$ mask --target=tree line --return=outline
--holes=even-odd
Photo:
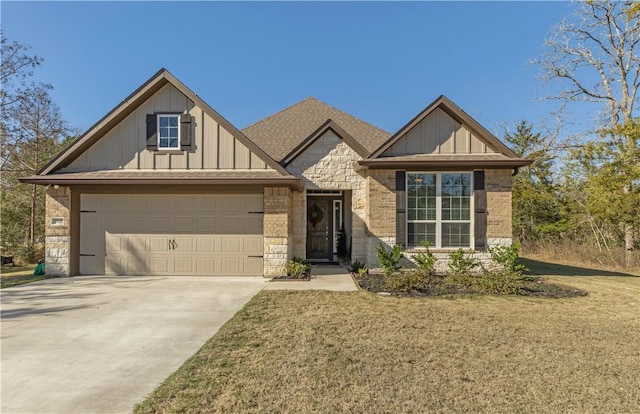
[[[547,38],[543,55],[533,61],[541,70],[542,77],[556,92],[547,96],[569,106],[574,102],[588,102],[601,111],[599,121],[591,126],[592,133],[578,140],[561,137],[559,130],[544,131],[525,119],[515,125],[513,132],[506,132],[504,139],[518,155],[534,160],[533,165],[521,169],[513,181],[513,229],[515,238],[526,248],[569,242],[592,249],[594,255],[619,250],[624,252],[624,266],[638,265],[637,247],[640,243],[640,122],[637,110],[640,82],[640,4],[625,0],[576,2],[574,15],[558,24]],[[20,184],[17,178],[33,174],[74,137],[73,131],[61,116],[60,110],[51,97],[52,85],[32,82],[33,71],[43,62],[42,58],[28,53],[29,47],[16,41],[11,42],[2,35],[1,94],[1,153],[2,251],[34,258],[42,255],[44,236],[44,191],[42,187]],[[568,121],[562,111],[558,117],[560,123]]]

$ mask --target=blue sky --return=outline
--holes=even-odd
[[[68,122],[84,131],[162,67],[170,71],[237,127],[242,128],[310,95],[393,133],[442,93],[446,95],[500,138],[503,134],[501,127],[525,118],[537,124],[548,116],[559,104],[537,101],[548,92],[537,78],[538,68],[527,63],[541,53],[543,43],[553,26],[572,13],[572,4],[565,2],[237,2],[1,2],[1,24],[7,38],[29,44],[32,52],[46,59],[37,72],[36,80],[53,84],[53,95]],[[573,117],[578,129],[587,129],[588,120],[585,114]]]

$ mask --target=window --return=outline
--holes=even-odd
[[[472,177],[471,173],[407,173],[407,225],[408,247],[420,246],[423,240],[428,242],[436,248],[472,248],[471,219],[471,209]]]
[[[157,121],[158,129],[158,149],[173,150],[180,150],[180,124],[179,115],[158,115]]]

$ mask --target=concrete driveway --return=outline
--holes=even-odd
[[[188,358],[251,298],[267,284],[262,279],[231,279],[184,277],[120,277],[99,276],[54,279],[1,290],[1,410],[2,414],[17,413],[120,413],[128,412]]]

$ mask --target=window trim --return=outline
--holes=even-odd
[[[181,151],[181,114],[177,113],[156,113],[157,137],[157,151]],[[176,147],[165,147],[161,146],[160,121],[161,117],[167,117],[165,118],[174,117],[177,119],[177,126],[178,138]]]
[[[409,223],[435,223],[436,231],[436,245],[430,248],[445,251],[454,251],[460,248],[475,250],[475,204],[474,171],[405,171],[405,202],[407,214],[405,219],[406,249],[411,250],[418,250],[425,249],[421,246],[411,246],[409,243]],[[468,174],[470,177],[470,193],[469,197],[470,203],[469,220],[452,220],[442,221],[442,174]],[[436,176],[436,220],[409,220],[409,175],[431,174]],[[442,223],[469,223],[469,246],[451,247],[442,247]]]

